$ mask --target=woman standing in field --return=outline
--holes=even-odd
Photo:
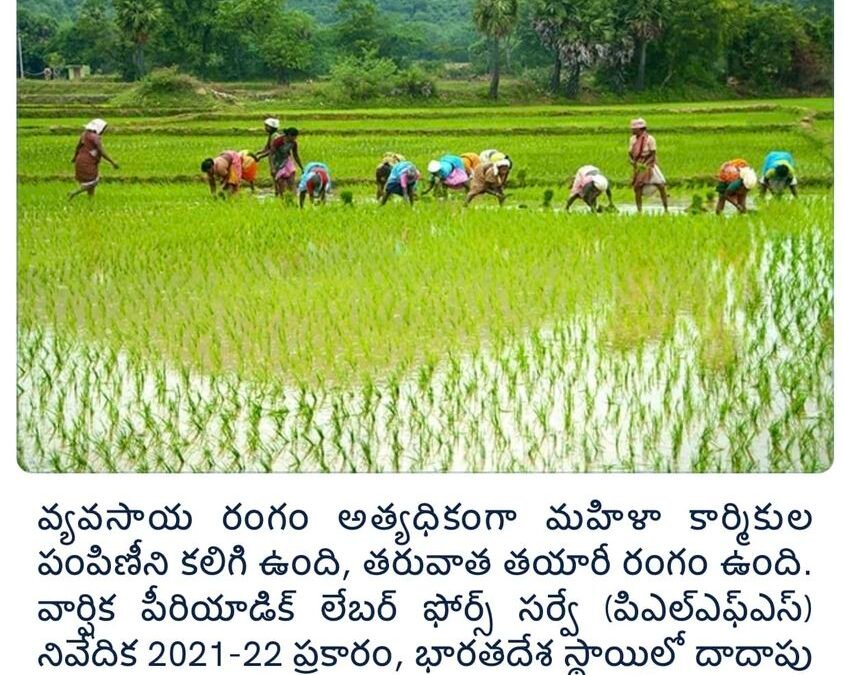
[[[642,202],[644,193],[654,189],[659,192],[665,212],[669,210],[664,176],[656,161],[656,139],[648,133],[646,122],[642,117],[631,121],[632,136],[629,141],[629,160],[633,167],[632,186],[634,190],[636,205],[638,212],[642,212]]]
[[[327,197],[327,193],[331,188],[331,183],[329,169],[324,163],[316,162],[310,162],[303,168],[303,174],[298,186],[299,202],[300,209],[304,207],[305,199],[309,196],[311,203],[315,204],[318,199],[319,203],[324,204]]]
[[[719,195],[715,213],[719,215],[723,210],[727,201],[733,205],[742,214],[747,212],[746,203],[747,193],[757,185],[757,176],[745,160],[738,158],[726,162],[721,165],[718,175],[718,184],[716,189]]]
[[[89,197],[93,197],[97,186],[100,180],[99,175],[99,164],[103,158],[111,164],[117,170],[119,165],[106,153],[102,143],[102,137],[107,127],[107,123],[101,119],[94,119],[87,124],[77,144],[74,155],[71,161],[75,164],[75,178],[79,184],[78,188],[69,194],[69,200],[86,191]]]
[[[280,121],[276,118],[270,118],[272,117],[264,119],[264,130],[267,135],[267,138],[263,149],[258,154],[268,151],[270,149],[270,145],[274,135],[279,131],[280,125]]]
[[[219,180],[221,184],[221,196],[225,196],[226,192],[232,195],[238,191],[242,177],[243,165],[241,153],[232,150],[228,150],[223,152],[215,158],[206,158],[201,165],[201,171],[206,174],[212,196],[216,194],[216,181]]]
[[[475,170],[470,183],[469,191],[464,204],[468,206],[474,198],[482,194],[489,194],[497,197],[499,205],[503,206],[506,196],[503,191],[511,168],[511,160],[504,158],[493,163],[489,162],[483,163]]]
[[[387,182],[393,167],[401,162],[406,161],[406,158],[401,154],[393,152],[386,152],[383,156],[375,171],[375,175],[377,190],[376,199],[380,200],[383,197]]]
[[[598,168],[592,165],[584,165],[578,170],[573,181],[566,207],[567,212],[577,199],[581,199],[588,205],[592,212],[598,212],[597,201],[600,195],[605,192],[609,201],[609,208],[613,207],[611,189],[608,179],[602,174]]]
[[[428,171],[430,175],[428,188],[422,194],[426,194],[438,187],[445,189],[468,189],[469,178],[461,158],[455,155],[444,155],[438,160],[432,160],[428,165]]]
[[[797,181],[795,171],[795,163],[790,152],[783,151],[771,151],[765,158],[761,174],[761,194],[764,195],[769,189],[774,195],[778,195],[789,189],[794,198],[798,196],[797,191]]]
[[[379,204],[384,205],[392,195],[401,195],[405,201],[412,206],[415,196],[415,191],[416,185],[421,176],[421,174],[412,162],[406,161],[402,161],[395,165],[392,169],[386,183],[384,192]]]
[[[293,191],[295,187],[296,165],[300,169],[304,169],[299,155],[297,138],[299,134],[298,128],[290,127],[281,131],[272,133],[264,150],[256,155],[257,160],[269,155],[270,169],[275,185],[276,196],[281,196],[286,190]]]

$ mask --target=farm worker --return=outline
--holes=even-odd
[[[384,193],[380,201],[381,205],[384,205],[392,195],[401,195],[405,201],[412,206],[414,198],[415,187],[421,175],[417,168],[410,162],[405,160],[395,165],[392,169],[386,183]]]
[[[490,163],[494,163],[504,159],[509,160],[509,172],[506,178],[507,181],[514,165],[510,156],[496,149],[488,149],[481,152],[479,156],[481,164]]]
[[[280,121],[276,118],[269,117],[264,120],[264,130],[267,135],[267,139],[263,149],[263,151],[268,151],[274,134],[278,133],[280,126]]]
[[[469,178],[461,158],[455,155],[444,155],[438,160],[432,160],[428,165],[428,171],[430,175],[428,189],[422,194],[426,194],[435,188],[441,186],[445,188],[456,189],[468,189]]]
[[[258,167],[258,162],[255,154],[247,150],[243,150],[238,154],[240,154],[242,166],[242,181],[249,184],[251,190],[254,191],[255,183],[257,177]]]
[[[793,196],[797,198],[797,181],[795,171],[795,163],[790,152],[782,151],[772,151],[765,158],[761,173],[761,194],[764,195],[769,190],[774,194],[781,194],[787,187]]]
[[[216,182],[218,178],[221,185],[221,197],[227,192],[234,195],[239,188],[242,177],[242,158],[240,153],[232,150],[228,150],[221,153],[215,158],[206,158],[201,165],[201,171],[207,175],[210,190],[212,195],[216,195]]]
[[[757,176],[745,160],[741,159],[733,159],[722,164],[718,174],[718,180],[717,191],[719,195],[715,213],[721,214],[727,201],[733,205],[741,213],[746,213],[746,198],[749,191],[754,188],[757,183]]]
[[[499,205],[503,205],[506,196],[503,192],[511,166],[511,161],[505,157],[493,162],[484,162],[475,170],[470,183],[469,191],[464,204],[468,206],[474,198],[482,194],[489,194],[498,198]]]
[[[119,165],[106,153],[102,143],[102,137],[107,127],[107,123],[101,119],[93,119],[85,126],[78,142],[71,162],[75,164],[75,177],[80,186],[69,194],[69,200],[86,191],[92,198],[100,179],[99,174],[99,163],[103,158],[111,164],[117,170]]]
[[[471,177],[476,169],[480,166],[481,162],[479,154],[468,152],[470,153],[465,153],[460,156],[467,174]]]
[[[483,151],[479,154],[479,158],[482,163],[490,163],[506,157],[505,153],[500,152],[496,149],[488,149]]]
[[[646,122],[643,118],[632,119],[631,126],[632,134],[629,141],[628,153],[630,162],[633,167],[632,186],[634,191],[637,210],[641,213],[643,194],[658,190],[665,212],[669,210],[664,176],[656,161],[656,139],[648,133]]]
[[[597,167],[590,165],[584,165],[577,170],[566,205],[566,212],[577,199],[581,199],[588,205],[592,212],[598,211],[597,202],[599,197],[602,193],[606,193],[611,207],[613,205],[610,185],[608,180]]]
[[[377,190],[376,198],[380,199],[383,197],[386,184],[393,167],[397,164],[407,160],[404,156],[398,153],[392,152],[386,152],[383,156],[380,162],[376,168],[375,175]]]
[[[269,156],[270,169],[275,185],[276,195],[281,196],[286,189],[293,190],[295,184],[296,164],[300,169],[304,169],[298,153],[298,145],[297,138],[300,132],[295,127],[289,127],[281,131],[272,133],[266,147],[255,156],[259,159]]]
[[[310,162],[304,167],[302,176],[298,185],[299,202],[299,206],[303,208],[306,197],[309,197],[312,204],[317,200],[321,203],[326,202],[327,193],[331,188],[331,181],[328,167],[324,163],[316,162]]]

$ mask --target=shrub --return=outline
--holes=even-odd
[[[437,97],[437,92],[434,78],[417,65],[413,65],[408,68],[403,70],[399,70],[395,77],[395,85],[393,89],[393,94],[413,98],[431,99]]]
[[[552,68],[541,66],[525,69],[521,74],[520,79],[523,86],[537,94],[549,93],[551,74]]]
[[[155,69],[142,80],[136,88],[137,93],[141,95],[153,96],[160,95],[180,95],[193,93],[200,87],[199,82],[192,77],[181,73],[174,67]]]
[[[330,77],[330,86],[331,98],[343,102],[358,102],[390,96],[430,99],[438,96],[433,76],[417,65],[400,70],[393,60],[376,56],[374,52],[367,52],[361,57],[348,57],[337,62],[331,70]]]
[[[373,52],[368,52],[361,57],[348,57],[340,60],[332,67],[330,75],[330,87],[333,97],[341,101],[361,101],[388,95],[393,88],[397,66],[392,60],[378,57]]]
[[[164,106],[185,106],[207,104],[211,98],[198,80],[188,75],[179,72],[176,67],[155,69],[130,90],[116,97],[114,102],[121,105]]]

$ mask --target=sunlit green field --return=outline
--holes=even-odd
[[[61,471],[821,471],[832,463],[832,234],[830,102],[823,100],[780,101],[644,107],[482,109],[297,111],[284,120],[301,128],[301,158],[330,164],[339,190],[354,193],[350,207],[335,197],[323,208],[299,210],[260,191],[223,202],[211,198],[197,171],[202,159],[223,150],[261,147],[261,119],[274,110],[137,116],[114,109],[104,143],[121,168],[105,167],[96,199],[65,200],[73,185],[71,156],[85,113],[36,116],[40,108],[21,106],[18,134],[18,456],[28,470]],[[458,199],[426,198],[412,210],[397,200],[380,209],[373,201],[372,173],[382,151],[401,151],[421,167],[442,152],[481,151],[489,146],[508,151],[516,165],[506,207],[482,197],[466,210]],[[754,200],[746,218],[684,212],[694,194],[710,208],[715,174],[722,161],[741,156],[757,167],[772,148],[794,152],[804,190],[800,199]],[[628,119],[640,113],[649,119],[676,207],[670,215],[630,213],[626,150]],[[570,177],[584,163],[598,164],[613,181],[619,214],[563,213]]]

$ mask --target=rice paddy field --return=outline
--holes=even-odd
[[[18,108],[18,459],[30,471],[574,471],[817,472],[833,462],[832,100],[810,99],[639,106],[326,110],[286,109],[280,101],[209,110],[135,110],[108,107],[107,92],[91,103],[48,99],[29,92]],[[197,172],[201,160],[222,150],[262,147],[261,119],[271,114],[299,128],[302,161],[325,161],[333,171],[337,192],[351,192],[351,205],[335,196],[323,207],[300,210],[269,195],[268,181],[227,201],[213,200]],[[424,198],[412,210],[396,199],[381,209],[374,202],[373,168],[384,151],[401,151],[421,167],[439,154],[482,150],[495,146],[511,155],[516,165],[506,206],[482,197],[466,210],[459,199]],[[799,200],[751,198],[751,212],[744,218],[686,209],[695,195],[710,210],[716,170],[727,159],[742,156],[757,168],[770,149],[789,149],[796,158],[802,190]],[[670,213],[631,214],[626,153],[628,119],[642,113],[649,121],[674,205]],[[74,184],[71,157],[81,126],[96,114],[111,122],[104,144],[121,169],[104,166],[96,199],[65,199]],[[597,164],[613,182],[619,213],[563,212],[569,181],[580,164]]]

